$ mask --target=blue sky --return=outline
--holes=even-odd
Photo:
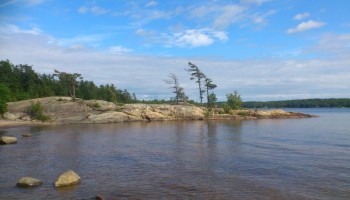
[[[84,78],[99,84],[113,83],[118,87],[135,93],[139,99],[169,99],[172,94],[164,81],[170,73],[176,74],[187,95],[193,99],[198,100],[196,87],[185,70],[189,61],[194,63],[219,86],[215,91],[220,100],[225,100],[225,94],[238,90],[244,100],[265,100],[315,98],[350,97],[350,1],[346,0],[247,0],[225,1],[214,0],[210,1],[158,1],[154,0],[134,1],[89,1],[69,0],[65,1],[43,0],[0,0],[0,59],[8,59],[15,64],[30,64],[39,73],[52,73],[54,69],[70,72],[80,72]]]

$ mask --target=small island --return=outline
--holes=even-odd
[[[186,120],[216,120],[220,119],[227,120],[233,120],[271,118],[302,118],[315,117],[312,115],[302,113],[288,112],[281,110],[253,110],[249,109],[233,110],[229,114],[224,113],[222,108],[211,109],[211,113],[207,108],[190,105],[149,104],[133,104],[117,105],[111,102],[100,100],[90,100],[74,99],[70,97],[45,97],[8,103],[8,111],[3,116],[4,120],[0,120],[0,126],[29,125],[60,124],[83,123],[91,124],[92,123],[114,123],[123,122],[146,121]],[[33,113],[33,109],[39,105],[38,113]],[[45,116],[47,120],[40,120],[40,115]]]

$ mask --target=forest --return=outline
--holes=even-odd
[[[350,107],[350,98],[328,98],[326,99],[306,99],[294,100],[272,101],[261,102],[257,101],[243,102],[243,107],[248,108],[325,108],[346,107]]]
[[[39,74],[33,70],[32,66],[26,64],[14,65],[8,60],[2,60],[0,63],[0,106],[5,104],[7,102],[52,96],[70,96],[87,100],[94,99],[104,100],[117,103],[131,103],[136,101],[136,94],[130,94],[127,90],[118,88],[112,84],[101,85],[97,86],[93,81],[83,80],[80,74],[75,73],[71,74],[55,70],[53,74]]]

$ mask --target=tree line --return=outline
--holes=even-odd
[[[248,108],[265,108],[263,107],[270,108],[320,108],[324,108],[345,107],[350,107],[350,98],[328,98],[326,99],[309,99],[293,100],[273,101],[259,102],[257,101],[243,102],[243,107]]]
[[[6,109],[6,102],[23,100],[51,96],[70,96],[74,98],[79,98],[87,100],[90,99],[95,99],[104,100],[117,103],[131,103],[136,101],[136,95],[128,92],[127,90],[119,89],[114,84],[96,85],[93,81],[83,80],[83,77],[77,73],[72,73],[62,72],[55,70],[53,74],[39,74],[33,70],[32,66],[25,64],[14,65],[8,60],[2,60],[0,63],[0,113],[4,113]]]

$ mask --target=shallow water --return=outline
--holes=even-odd
[[[293,109],[321,116],[317,118],[301,119],[271,119],[236,121],[201,121],[130,123],[90,125],[73,125],[0,129],[0,135],[14,135],[19,139],[16,145],[0,145],[0,199],[93,199],[98,193],[109,199],[313,199],[350,199],[350,109]],[[58,190],[53,187],[56,177],[71,168],[81,176],[82,182],[77,186]],[[31,176],[42,180],[44,184],[38,188],[26,189],[14,187],[21,176]],[[32,133],[32,138],[21,138],[22,133]]]

